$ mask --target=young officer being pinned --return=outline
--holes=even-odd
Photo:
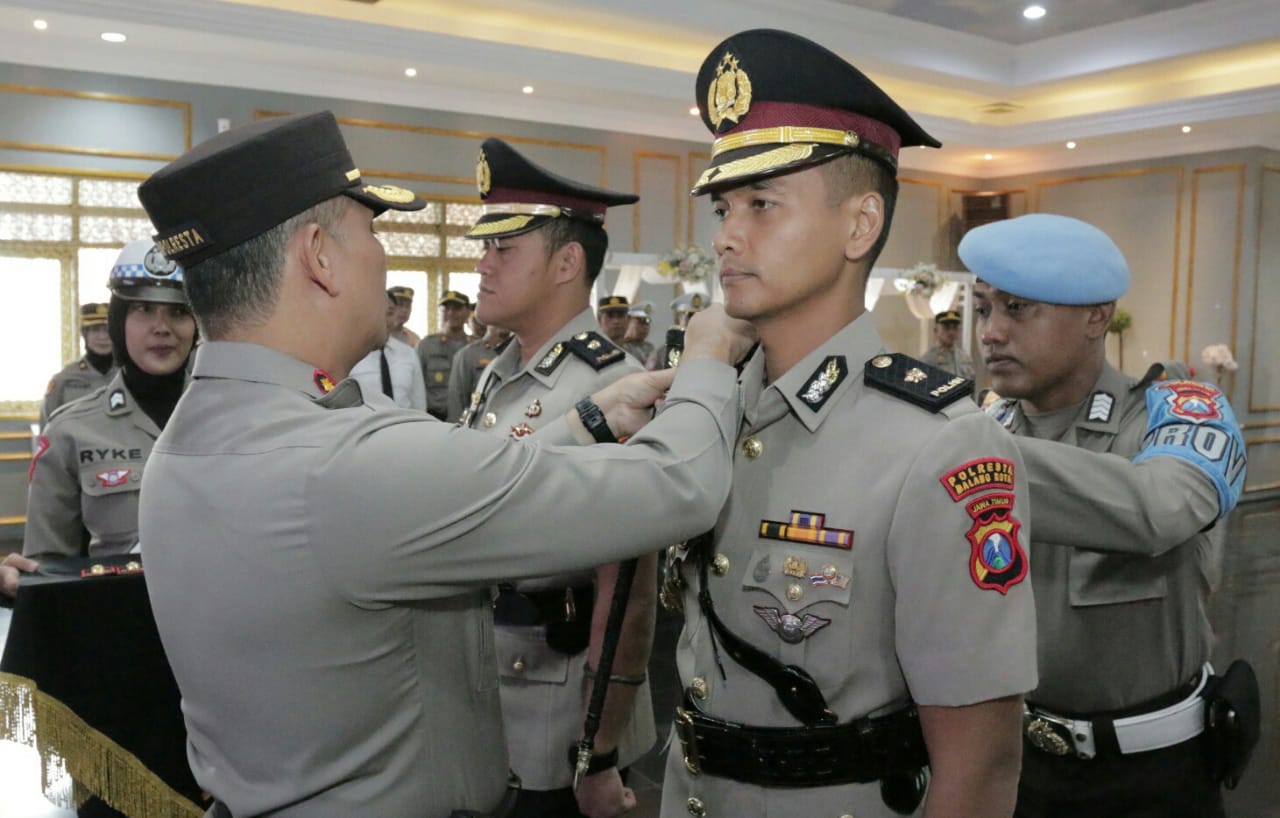
[[[1021,695],[1036,684],[1034,607],[1028,577],[1026,480],[1016,446],[968,397],[972,383],[900,354],[887,354],[863,305],[867,276],[887,237],[897,190],[896,167],[899,147],[938,144],[877,86],[839,56],[804,38],[780,31],[754,30],[732,36],[710,52],[697,78],[697,102],[716,141],[693,194],[708,194],[720,224],[714,240],[728,313],[754,324],[761,344],[739,375],[745,402],[730,498],[711,534],[674,550],[663,599],[681,602],[687,619],[678,649],[678,670],[685,692],[664,782],[662,816],[710,815],[740,818],[915,814],[925,787],[925,764],[933,770],[924,804],[925,816],[1009,816],[1019,772]]]
[[[14,582],[13,567],[34,571],[36,561],[48,557],[94,557],[127,553],[138,544],[139,489],[148,458],[185,386],[187,364],[197,331],[182,288],[183,270],[160,253],[151,240],[131,242],[121,251],[109,275],[111,293],[107,322],[119,370],[107,385],[56,410],[39,440],[32,460],[23,553],[26,560],[0,567],[0,587],[9,588]]]
[[[475,270],[480,274],[477,315],[481,322],[511,329],[513,337],[483,373],[462,423],[500,436],[521,439],[573,408],[577,400],[643,367],[597,330],[590,302],[591,289],[602,268],[609,242],[603,223],[608,207],[636,203],[638,196],[586,186],[544,170],[499,139],[490,138],[480,148],[476,175],[484,210],[466,235],[485,244]],[[641,558],[617,648],[614,673],[622,681],[610,686],[594,770],[572,791],[572,768],[565,760],[582,732],[587,680],[599,657],[619,565],[501,585],[494,609],[502,705],[512,770],[523,781],[516,818],[607,818],[636,804],[619,773],[651,747],[656,737],[646,670],[652,642],[656,601],[656,555]],[[576,541],[570,525],[565,532],[567,544]]]
[[[406,189],[363,182],[331,112],[265,119],[215,136],[149,177],[138,195],[173,259],[185,265],[192,308],[208,341],[197,354],[191,385],[153,451],[143,486],[140,522],[148,589],[161,638],[182,695],[194,778],[218,801],[213,814],[321,818],[446,816],[453,810],[493,810],[507,794],[508,770],[500,710],[489,589],[496,582],[577,571],[651,551],[659,540],[687,538],[711,523],[727,493],[738,396],[732,366],[752,341],[749,327],[716,311],[692,323],[686,358],[695,358],[688,374],[637,373],[596,392],[522,442],[463,429],[379,400],[371,407],[347,373],[385,333],[386,261],[372,219],[389,208],[413,210],[424,204]],[[665,409],[642,430],[655,399],[670,384]],[[631,435],[628,445],[570,446],[616,436]],[[451,479],[439,480],[441,464],[468,464]]]
[[[1059,215],[1034,214],[975,228],[959,244],[960,257],[977,278],[974,302],[979,341],[993,388],[1003,397],[988,410],[1012,433],[1027,465],[1037,551],[1033,565],[1039,633],[1040,686],[1028,695],[1023,772],[1016,815],[1027,818],[1089,815],[1164,818],[1223,816],[1219,784],[1210,776],[1201,693],[1207,679],[1212,636],[1206,602],[1219,568],[1221,544],[1213,527],[1234,508],[1244,484],[1245,456],[1241,433],[1225,396],[1212,384],[1165,379],[1158,364],[1137,382],[1114,369],[1104,358],[1107,328],[1131,278],[1126,260],[1112,239],[1091,224]]]

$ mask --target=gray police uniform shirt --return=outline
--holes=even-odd
[[[634,556],[709,525],[728,491],[737,394],[732,367],[702,359],[677,376],[667,409],[623,446],[562,447],[573,438],[563,418],[522,443],[441,423],[422,413],[364,404],[359,385],[348,378],[324,395],[325,374],[279,351],[251,344],[208,342],[196,352],[193,380],[148,460],[139,519],[147,583],[160,635],[182,694],[190,765],[197,781],[237,815],[321,818],[443,816],[455,809],[490,810],[501,800],[508,773],[500,710],[489,589],[497,581],[577,570]],[[465,464],[450,481],[438,480],[440,463]],[[574,537],[566,540],[564,520],[574,520]]]
[[[1179,688],[1209,660],[1212,636],[1205,606],[1219,569],[1220,549],[1216,532],[1200,532],[1215,521],[1220,507],[1214,487],[1199,469],[1177,458],[1158,457],[1135,467],[1130,461],[1139,452],[1147,426],[1146,389],[1134,389],[1134,382],[1107,364],[1092,394],[1048,440],[1032,439],[1032,424],[1018,401],[1000,400],[987,411],[1013,433],[1027,465],[1034,514],[1036,549],[1033,568],[1040,637],[1040,686],[1026,698],[1052,712],[1085,714],[1126,708]]]
[[[548,790],[571,786],[572,775],[566,760],[567,748],[579,738],[582,730],[585,650],[571,657],[547,646],[544,626],[496,626],[496,643],[503,715],[511,766],[525,789]],[[574,408],[576,402],[628,374],[642,370],[638,363],[598,332],[592,309],[586,308],[562,328],[524,364],[518,339],[513,339],[482,376],[484,399],[471,422],[472,427],[513,438],[522,438]],[[618,743],[620,768],[628,765],[645,753],[657,739],[648,682],[638,690],[629,722]],[[592,584],[595,573],[588,571],[516,582],[517,591],[536,591]],[[565,547],[591,545],[573,534],[574,525],[565,528]],[[598,506],[594,514],[609,516],[608,506]],[[591,619],[591,609],[577,611],[577,615]],[[571,350],[579,349],[591,358],[590,362]]]
[[[83,397],[109,383],[119,370],[114,364],[103,374],[89,363],[87,356],[82,357],[68,364],[51,379],[41,408],[39,424],[42,429],[48,422],[54,411],[61,406]]]
[[[813,677],[841,723],[894,712],[908,704],[960,706],[1022,693],[1035,687],[1035,612],[1026,568],[1031,512],[1022,460],[1011,440],[968,400],[959,400],[935,414],[867,385],[863,376],[865,362],[879,358],[882,345],[869,315],[864,313],[770,385],[763,387],[764,353],[758,350],[741,373],[746,418],[739,436],[731,494],[715,528],[709,585],[716,612],[730,630],[783,663],[800,665]],[[666,767],[661,814],[667,818],[690,815],[691,798],[708,816],[726,818],[891,818],[876,783],[804,788],[767,788],[687,771],[679,740],[673,739]],[[719,650],[722,677],[713,651],[710,626],[699,608],[696,560],[690,555],[683,562],[685,626],[676,649],[679,681],[700,711],[719,719],[762,727],[802,727],[779,702],[773,688]],[[984,571],[978,548],[1002,540],[1011,563],[1000,577]],[[779,620],[788,614],[807,620],[813,628],[798,642],[783,641]],[[983,525],[982,506],[999,510]]]
[[[53,557],[103,556],[128,553],[138,542],[138,496],[144,467],[160,430],[148,415],[136,405],[119,371],[104,388],[57,409],[38,441],[31,467],[23,554],[32,558]],[[89,532],[87,554],[83,546],[83,529]]]
[[[426,386],[428,411],[442,417],[448,412],[449,393],[449,379],[454,356],[468,343],[466,338],[455,340],[450,339],[441,332],[424,337],[418,344],[416,350]]]
[[[471,397],[484,371],[498,354],[497,349],[486,346],[482,340],[476,340],[466,345],[454,358],[448,381],[449,396],[446,420],[456,423],[470,403]]]
[[[970,379],[974,378],[974,368],[970,357],[963,349],[958,346],[948,350],[939,345],[933,345],[928,348],[921,358],[925,362],[959,376]]]

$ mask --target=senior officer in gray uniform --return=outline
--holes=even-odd
[[[866,279],[889,228],[899,146],[938,144],[868,78],[831,51],[786,31],[754,30],[732,36],[711,51],[697,78],[697,98],[716,140],[693,194],[709,194],[720,224],[714,240],[728,312],[755,325],[761,345],[740,374],[745,406],[730,497],[712,534],[689,543],[664,599],[679,599],[688,618],[677,648],[678,673],[685,691],[664,781],[662,816],[865,818],[914,813],[922,795],[925,763],[932,767],[925,816],[1009,816],[1018,774],[1021,695],[1036,684],[1034,610],[1027,570],[1028,513],[1024,469],[1013,442],[967,399],[973,384],[900,354],[886,354],[863,302]]]
[[[450,289],[441,296],[440,303],[444,331],[429,335],[419,342],[416,349],[427,388],[427,408],[429,413],[441,420],[446,420],[449,405],[449,394],[452,363],[457,354],[468,345],[469,339],[464,329],[471,310],[470,299],[464,294]]]
[[[1080,220],[1049,214],[1033,214],[976,228],[959,243],[960,258],[978,278],[974,301],[982,353],[995,390],[1004,397],[988,410],[1013,433],[1028,467],[1036,536],[1035,577],[1041,685],[1029,695],[1023,773],[1016,815],[1030,818],[1076,815],[1190,817],[1222,816],[1220,788],[1208,773],[1202,692],[1213,639],[1206,608],[1220,553],[1210,530],[1237,504],[1246,472],[1242,437],[1226,398],[1215,386],[1184,380],[1154,381],[1160,367],[1136,383],[1105,362],[1105,337],[1117,300],[1129,288],[1129,269],[1121,252],[1104,232]]]
[[[52,414],[58,407],[84,396],[109,382],[116,372],[111,342],[107,329],[107,303],[88,303],[81,306],[79,311],[80,333],[85,343],[85,353],[78,359],[68,364],[50,379],[41,409],[39,423],[42,430]]]
[[[507,779],[488,588],[497,581],[578,570],[650,551],[654,540],[685,538],[712,521],[727,492],[737,393],[732,362],[750,345],[749,331],[720,313],[703,316],[690,328],[692,373],[639,373],[585,399],[533,439],[518,442],[441,423],[425,414],[364,401],[358,384],[342,378],[384,332],[386,257],[372,229],[372,217],[386,209],[423,207],[409,190],[363,183],[330,112],[263,120],[216,136],[152,175],[138,191],[166,254],[185,265],[191,305],[207,339],[197,356],[191,385],[152,453],[142,491],[141,537],[153,610],[182,698],[195,779],[218,800],[213,815],[440,817],[455,809],[491,810],[505,794]],[[615,434],[632,435],[627,445],[571,447],[553,444],[610,439]],[[638,434],[655,399],[670,384],[665,410]],[[469,464],[453,480],[438,480],[440,463]],[[575,520],[574,541],[566,544],[564,519]]]
[[[138,510],[140,481],[153,446],[184,387],[196,329],[182,287],[182,269],[164,258],[150,240],[134,241],[123,248],[111,270],[108,327],[120,369],[107,386],[57,409],[39,440],[31,466],[23,555],[37,560],[49,557],[103,556],[127,553],[138,543]]]
[[[598,331],[589,298],[609,246],[603,223],[608,207],[635,203],[639,197],[583,185],[551,173],[526,159],[502,140],[490,138],[481,145],[476,173],[484,212],[466,236],[486,243],[476,269],[481,276],[476,315],[482,323],[510,328],[514,336],[482,375],[462,422],[504,436],[521,439],[573,407],[579,399],[643,367]],[[597,736],[595,765],[574,792],[567,754],[581,736],[588,676],[598,660],[618,568],[616,563],[581,572],[502,585],[494,608],[503,713],[512,768],[523,784],[514,815],[525,818],[609,817],[636,804],[618,773],[650,748],[656,737],[646,670],[653,637],[657,553],[641,558],[618,645],[601,733]],[[567,547],[580,542],[566,530]]]

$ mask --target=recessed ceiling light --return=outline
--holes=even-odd
[[[405,76],[411,78],[417,76],[417,69],[412,67],[407,67],[404,71]]]
[[[1046,11],[1044,7],[1037,5],[1031,5],[1023,9],[1022,13],[1025,18],[1031,20],[1037,20],[1042,18],[1046,15]]]
[[[102,40],[111,43],[124,43],[127,39],[125,34],[117,32],[105,32],[100,35]]]
[[[45,30],[48,28],[48,24],[46,20],[41,19],[37,19],[33,21],[33,27],[38,30]]]
[[[522,92],[525,94],[532,94],[534,91],[534,86],[527,85],[522,88]]]
[[[1065,143],[1065,147],[1069,150],[1075,150],[1078,144],[1074,141],[1069,141]]]
[[[988,161],[994,159],[993,154],[989,153],[987,153],[983,155],[983,159]]]
[[[694,106],[689,109],[689,114],[692,116],[700,116],[700,109],[696,106]]]
[[[1188,125],[1184,125],[1181,129],[1182,133],[1186,134],[1192,132],[1192,127]]]

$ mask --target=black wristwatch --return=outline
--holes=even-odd
[[[602,754],[593,754],[585,775],[592,775],[617,766],[618,760],[618,751],[616,747],[612,750]],[[571,744],[568,750],[568,761],[571,769],[576,771],[578,754],[578,744]]]
[[[579,417],[586,429],[598,443],[617,443],[618,440],[609,427],[602,411],[599,407],[589,396],[579,401],[575,407]]]

